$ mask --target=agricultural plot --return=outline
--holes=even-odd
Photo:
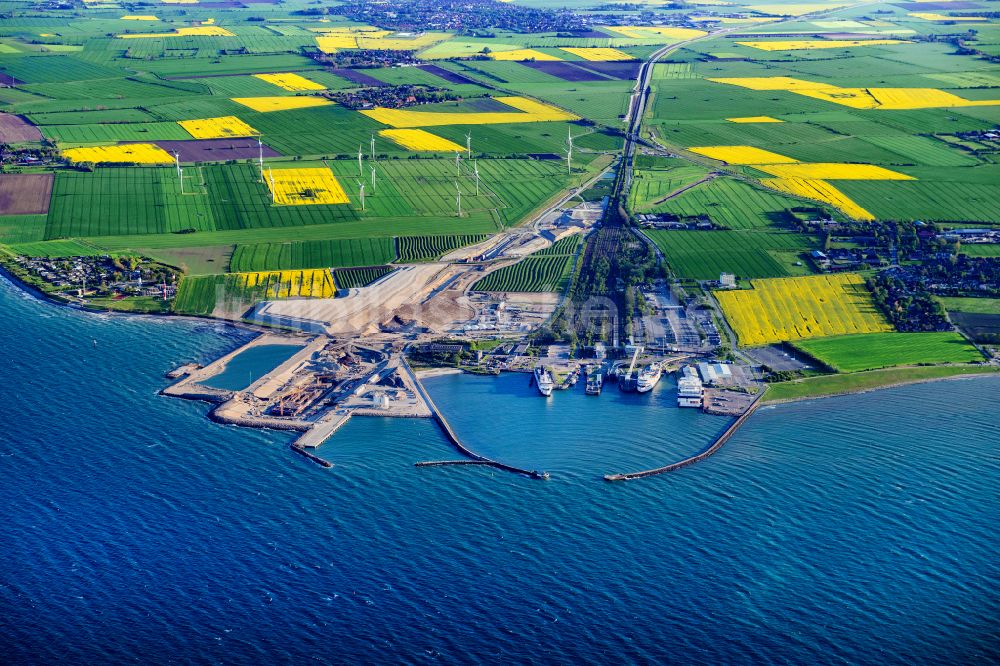
[[[813,239],[800,233],[772,231],[725,231],[647,230],[643,233],[652,240],[662,252],[673,272],[681,278],[701,280],[717,280],[722,272],[731,273],[742,279],[781,277],[808,272],[801,256],[813,247]]]
[[[350,201],[337,179],[329,169],[322,167],[310,168],[280,169],[276,171],[268,168],[265,180],[271,192],[274,203],[278,205],[325,205],[346,204]]]
[[[224,275],[186,276],[180,282],[174,304],[174,311],[181,314],[209,316],[219,311],[228,316],[238,316],[260,301],[290,298],[332,298],[337,294],[332,272],[326,269],[238,273],[229,273]]]
[[[395,270],[391,267],[387,266],[376,266],[372,267],[338,269],[333,272],[335,282],[339,289],[349,289],[367,286],[387,275]]]
[[[6,113],[0,113],[0,142],[9,144],[30,143],[41,141],[41,134],[35,126],[29,123],[19,116]]]
[[[387,238],[368,238],[241,245],[237,246],[230,263],[231,271],[238,272],[339,267],[370,266],[389,263],[396,259],[395,240]]]
[[[0,216],[9,215],[20,215],[43,214],[47,213],[49,209],[53,178],[53,174],[0,174]]]
[[[861,277],[855,274],[832,274],[804,277],[757,280],[752,281],[753,288],[749,290],[717,291],[716,296],[741,345],[752,346],[819,337],[866,333],[890,332],[892,328],[883,315],[877,308]]]
[[[222,117],[177,121],[194,139],[213,139],[254,136],[260,133],[258,131],[235,116],[226,116]]]
[[[632,190],[629,196],[629,204],[634,212],[645,212],[657,205],[666,203],[668,197],[682,188],[687,187],[706,177],[707,170],[683,160],[668,158],[657,158],[654,160],[636,161]]]
[[[414,111],[406,109],[377,108],[360,112],[380,123],[396,128],[414,128],[447,125],[482,125],[577,120],[578,116],[555,107],[522,97],[511,96],[493,98],[498,101],[518,111],[508,112],[483,112],[453,113],[441,111]]]
[[[574,259],[570,254],[560,256],[530,256],[511,266],[507,266],[494,271],[473,285],[473,290],[497,292],[558,292],[564,289],[569,279]]]
[[[729,229],[748,229],[772,227],[792,221],[790,212],[794,210],[809,210],[817,213],[817,206],[768,191],[731,178],[719,177],[686,190],[678,196],[662,201],[655,201],[644,208],[642,212],[663,213],[693,220],[708,217],[713,223]],[[683,177],[691,182],[697,181],[697,172],[686,168],[681,172]],[[664,172],[667,179],[664,189],[671,187],[670,172]]]
[[[410,151],[445,152],[454,152],[461,153],[467,149],[461,145],[433,134],[424,130],[416,129],[396,129],[394,130],[380,130],[379,135],[389,139],[395,143]]]
[[[102,146],[66,149],[62,151],[61,155],[71,162],[91,162],[97,164],[169,164],[174,162],[174,157],[155,144],[126,144],[124,145]]]
[[[982,362],[983,355],[956,332],[929,332],[924,333],[879,333],[799,340],[793,343],[796,348],[817,359],[829,367],[839,372],[854,372],[906,365]]]
[[[440,236],[409,236],[397,238],[397,246],[398,262],[403,263],[414,263],[434,260],[445,254],[462,247],[482,242],[487,239],[488,235],[444,235]]]
[[[44,239],[46,216],[41,214],[37,215],[10,215],[0,216],[0,243],[9,245],[14,244],[34,243]]]

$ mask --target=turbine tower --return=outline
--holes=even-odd
[[[460,217],[462,216],[461,201],[461,191],[459,186],[456,181],[457,201],[457,216]]]
[[[375,157],[375,136],[373,133],[371,136],[371,143],[370,141],[371,149],[371,157],[374,161]]]
[[[460,162],[461,157],[459,152],[456,152],[455,156],[456,172],[456,177],[460,176],[461,171]]]
[[[479,197],[480,188],[479,190],[480,184],[480,175],[478,169],[478,162],[474,160],[474,173],[476,184],[476,196]]]
[[[268,170],[268,174],[270,185],[270,189],[272,201],[272,205],[276,203],[275,186],[275,180],[273,175],[273,171],[269,166]]]
[[[372,191],[373,195],[375,193],[376,179],[376,168],[377,167],[373,166],[369,169],[371,169],[371,175]]]
[[[263,156],[262,135],[258,133],[257,140],[258,138],[259,156],[259,160],[260,182],[263,183],[264,181],[264,167]]]
[[[179,157],[179,153],[175,151],[174,154],[176,167],[179,180],[180,189],[180,193],[184,195],[183,184],[183,170],[180,164]]]
[[[362,163],[363,153],[362,144],[359,143],[358,159],[359,173],[360,178],[363,174],[363,170]]]
[[[360,200],[361,198],[361,207],[363,212],[365,209],[365,186],[362,181],[358,181]]]
[[[471,157],[471,131],[467,133],[466,132],[465,138],[466,136],[466,144],[467,152],[470,159]]]

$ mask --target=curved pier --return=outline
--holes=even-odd
[[[761,403],[762,398],[766,392],[766,387],[754,400],[745,412],[739,417],[706,449],[700,453],[680,461],[661,467],[637,472],[622,474],[609,474],[604,476],[605,481],[623,481],[639,479],[673,471],[708,458],[720,449],[754,412]]]
[[[417,463],[416,466],[436,466],[466,464],[477,464],[490,466],[502,470],[530,477],[536,479],[549,479],[549,473],[533,470],[526,470],[495,461],[479,454],[466,447],[461,441],[439,409],[438,409],[404,357],[401,357],[401,366],[406,369],[419,393],[429,408],[447,438],[460,453],[468,457],[470,461],[445,461],[425,463]]]

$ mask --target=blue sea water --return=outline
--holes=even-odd
[[[273,344],[254,346],[238,354],[229,361],[222,372],[201,382],[204,385],[225,390],[242,390],[250,386],[253,382],[280,365],[302,347],[295,345],[286,345]]]
[[[546,483],[483,468],[414,468],[415,461],[456,457],[432,421],[355,418],[320,450],[336,467],[327,471],[288,451],[289,434],[222,426],[205,419],[206,405],[159,397],[164,372],[182,362],[211,360],[247,338],[231,329],[194,322],[92,315],[40,303],[0,280],[0,346],[4,351],[0,445],[0,659],[5,663],[604,663],[995,663],[1000,657],[999,467],[997,422],[1000,381],[990,378],[910,387],[761,410],[714,458],[675,473],[626,484],[606,484],[600,475],[665,462],[700,449],[727,421],[671,408],[669,382],[651,396],[557,394],[548,402],[531,393],[525,377],[440,377],[426,383],[463,438],[485,454],[553,473]]]

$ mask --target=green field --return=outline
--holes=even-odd
[[[999,372],[997,368],[992,366],[942,366],[908,367],[843,374],[818,376],[796,381],[773,384],[769,387],[764,402],[790,401],[861,392],[908,383],[929,381],[964,375],[975,375]]]
[[[994,298],[977,298],[955,297],[939,297],[939,300],[947,311],[952,312],[960,312],[974,314],[979,314],[1000,315],[1000,299]]]
[[[925,333],[881,333],[818,338],[796,341],[793,346],[839,372],[855,372],[907,365],[952,364],[980,362],[984,360],[982,354],[956,332],[929,332]]]
[[[233,254],[229,270],[237,272],[335,267],[372,266],[392,262],[396,257],[393,238],[363,238],[355,239],[238,245]]]
[[[340,269],[333,271],[334,279],[339,289],[347,289],[366,286],[386,275],[392,272],[394,269],[388,266],[374,266],[374,267]]]
[[[453,235],[449,236],[411,236],[397,238],[398,261],[402,263],[410,263],[434,260],[445,254],[464,246],[479,243],[487,239],[487,235]]]
[[[721,272],[732,273],[740,278],[783,277],[810,273],[806,260],[802,255],[811,249],[811,237],[800,233],[761,230],[751,231],[643,230],[644,234],[652,240],[663,253],[672,270],[680,277],[701,280],[718,279]]]
[[[493,271],[473,285],[473,290],[500,292],[561,292],[566,288],[576,259],[582,248],[583,235],[575,234],[560,239],[547,248],[538,251],[516,263]]]

